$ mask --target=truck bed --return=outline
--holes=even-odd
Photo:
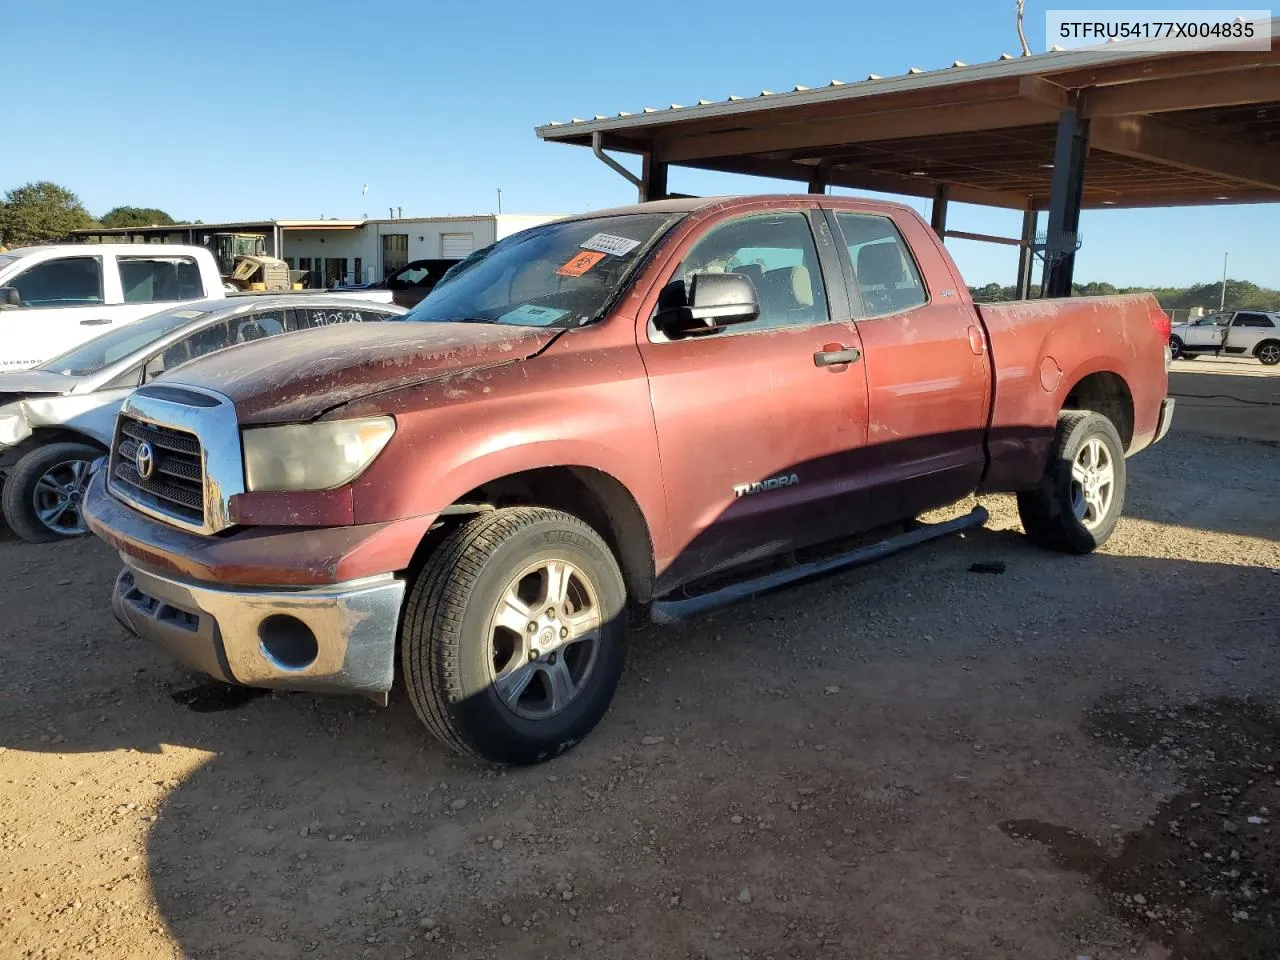
[[[990,465],[983,489],[1014,490],[1025,488],[1041,475],[1060,409],[1103,404],[1113,419],[1130,455],[1149,445],[1156,436],[1161,401],[1167,393],[1168,339],[1169,321],[1151,293],[975,304],[990,347],[994,382],[988,446]]]

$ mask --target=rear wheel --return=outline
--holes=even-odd
[[[1113,424],[1103,415],[1089,411],[1066,411],[1059,415],[1057,430],[1044,476],[1035,489],[1018,494],[1019,514],[1028,537],[1038,544],[1057,551],[1078,554],[1088,553],[1100,546],[1111,536],[1122,513],[1125,494],[1126,472],[1123,444]]]
[[[1255,354],[1262,364],[1267,365],[1275,365],[1280,364],[1280,341],[1265,341],[1256,348]]]
[[[532,765],[573,747],[599,723],[614,696],[626,657],[625,586],[614,556],[595,531],[572,515],[540,508],[515,508],[483,514],[461,526],[438,547],[411,587],[402,625],[402,667],[411,702],[426,727],[452,749],[491,762]]]
[[[101,448],[79,443],[53,443],[35,448],[19,461],[5,479],[1,500],[5,520],[13,531],[24,540],[35,543],[48,542],[84,535],[87,531],[82,509],[91,463],[103,455]]]

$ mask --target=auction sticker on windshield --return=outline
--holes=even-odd
[[[568,277],[580,277],[605,258],[606,253],[597,251],[590,251],[573,257],[556,271],[557,275]]]
[[[524,304],[497,317],[497,322],[517,325],[548,326],[566,315],[569,311],[561,309]]]
[[[638,240],[601,233],[597,233],[580,245],[582,249],[594,251],[617,256],[624,256],[637,248],[641,244]]]

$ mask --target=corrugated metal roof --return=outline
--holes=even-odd
[[[927,71],[913,66],[903,74],[889,78],[871,72],[863,80],[848,82],[835,79],[817,89],[798,84],[789,91],[764,90],[753,96],[730,95],[725,99],[717,101],[702,99],[691,105],[673,104],[660,108],[647,106],[638,111],[621,111],[611,116],[596,114],[590,119],[575,117],[568,121],[552,121],[535,129],[540,138],[550,140],[575,138],[598,131],[620,131],[692,117],[705,118],[757,110],[763,107],[772,108],[827,102],[986,80],[1025,76],[1048,75],[1094,66],[1165,56],[1166,52],[1150,50],[1150,43],[1138,51],[1130,41],[1064,51],[1057,48],[1044,53],[1017,57],[1004,52],[997,60],[971,65],[957,59],[948,67]],[[1280,17],[1270,21],[1273,36],[1280,34]],[[1173,48],[1166,53],[1187,53]]]

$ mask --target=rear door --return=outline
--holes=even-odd
[[[679,554],[660,577],[659,588],[836,536],[866,522],[859,512],[851,460],[866,443],[865,385],[860,361],[821,365],[820,354],[861,349],[829,230],[811,204],[797,203],[789,209],[725,216],[703,225],[675,251],[660,280],[664,296],[679,295],[694,272],[734,272],[750,278],[762,307],[758,319],[707,335],[670,340],[655,328],[650,310],[640,331],[639,346],[647,370],[671,528]]]
[[[1242,311],[1235,314],[1228,332],[1224,352],[1235,355],[1252,355],[1258,344],[1265,339],[1274,339],[1276,335],[1276,328],[1270,317],[1263,313]]]
[[[972,306],[958,295],[949,265],[938,250],[932,233],[914,217],[836,208],[829,210],[854,295],[862,302],[857,327],[861,338],[869,404],[868,447],[861,467],[877,513],[886,521],[900,520],[958,500],[976,488],[986,467],[985,439],[990,406],[991,370],[986,341]]]

